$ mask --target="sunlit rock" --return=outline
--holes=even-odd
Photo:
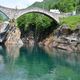
[[[6,45],[10,44],[14,44],[23,45],[23,43],[21,39],[20,40],[21,33],[19,29],[15,27],[12,27],[14,28],[10,31],[9,32],[7,36],[7,39],[5,43]]]

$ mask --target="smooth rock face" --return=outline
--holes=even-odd
[[[12,30],[10,30],[7,36],[7,38],[5,42],[6,46],[8,44],[12,44],[23,45],[23,43],[21,39],[20,40],[21,33],[19,29],[15,27],[12,27]]]

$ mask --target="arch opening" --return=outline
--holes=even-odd
[[[52,33],[53,33],[53,32],[58,26],[59,25],[56,20],[52,19],[50,16],[46,16],[45,14],[37,12],[30,12],[26,13],[22,15],[19,17],[18,17],[17,21],[19,29],[20,27],[21,33],[21,37],[22,39],[26,38],[27,40],[27,37],[31,37],[35,38],[35,41],[38,42],[42,41],[43,40],[47,37]]]
[[[56,19],[51,16],[50,15],[45,13],[44,11],[40,12],[36,11],[31,11],[23,13],[21,15],[17,16],[17,18],[16,19],[26,14],[35,13],[44,15],[50,18],[56,22],[58,24],[59,24]]]
[[[4,12],[0,10],[0,17],[4,18],[3,19],[3,21],[5,21],[9,20],[9,18]]]

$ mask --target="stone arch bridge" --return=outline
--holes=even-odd
[[[40,8],[35,7],[31,8],[19,9],[13,9],[0,6],[0,11],[4,13],[9,19],[14,19],[12,18],[16,19],[22,15],[28,13],[37,12],[35,13],[40,13],[46,15],[54,20],[55,20],[55,22],[59,23],[59,19],[61,15],[59,14],[53,13],[47,10]]]

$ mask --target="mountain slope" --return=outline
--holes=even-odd
[[[44,9],[50,10],[50,9],[59,9],[61,12],[71,12],[74,11],[75,9],[77,9],[77,6],[80,5],[80,3],[79,2],[77,2],[77,0],[75,1],[75,0],[44,0],[43,2],[36,2],[29,7],[40,7],[40,8],[44,8]],[[79,3],[79,4],[78,4]],[[80,8],[79,9],[80,9]]]
[[[60,0],[45,0],[42,2],[36,2],[29,7],[36,7],[43,8],[48,10],[54,7],[54,5]]]

